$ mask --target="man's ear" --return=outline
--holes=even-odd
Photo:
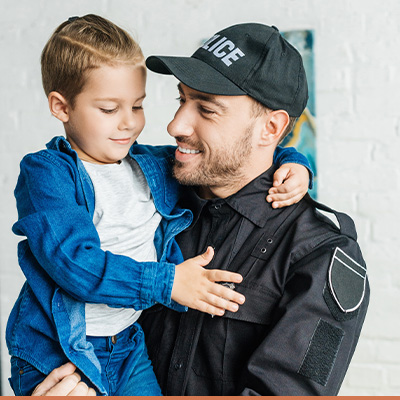
[[[62,122],[64,123],[68,122],[69,118],[69,111],[70,107],[67,101],[64,96],[59,93],[59,92],[54,91],[48,94],[48,102],[49,108],[53,116],[54,116]]]
[[[285,110],[275,110],[269,112],[266,116],[264,121],[264,125],[263,134],[262,133],[260,144],[265,145],[270,145],[275,143],[279,143],[280,138],[291,120],[288,114]]]

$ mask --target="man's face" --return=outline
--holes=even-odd
[[[213,95],[199,92],[181,83],[178,85],[180,106],[173,119],[167,127],[169,134],[175,138],[178,146],[175,155],[174,175],[180,183],[187,185],[210,187],[218,187],[229,186],[234,187],[244,179],[248,162],[253,148],[253,137],[254,117],[252,113],[253,101],[247,96],[227,96]]]

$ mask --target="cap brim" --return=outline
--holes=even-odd
[[[239,95],[244,95],[248,94],[241,89],[219,72],[204,62],[193,57],[152,56],[146,59],[146,65],[151,71],[162,74],[173,75],[181,82],[193,89],[202,92],[211,94],[232,96]]]

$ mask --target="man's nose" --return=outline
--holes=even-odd
[[[167,129],[168,133],[173,137],[184,136],[190,136],[194,133],[193,122],[193,117],[188,107],[181,106],[176,113],[172,121],[168,124]]]

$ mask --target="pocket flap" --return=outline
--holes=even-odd
[[[237,291],[245,296],[246,300],[244,304],[239,306],[239,310],[235,312],[226,311],[223,317],[238,320],[265,325],[270,324],[272,311],[279,300],[279,296],[274,293],[266,287],[251,283],[242,283],[237,287]]]

